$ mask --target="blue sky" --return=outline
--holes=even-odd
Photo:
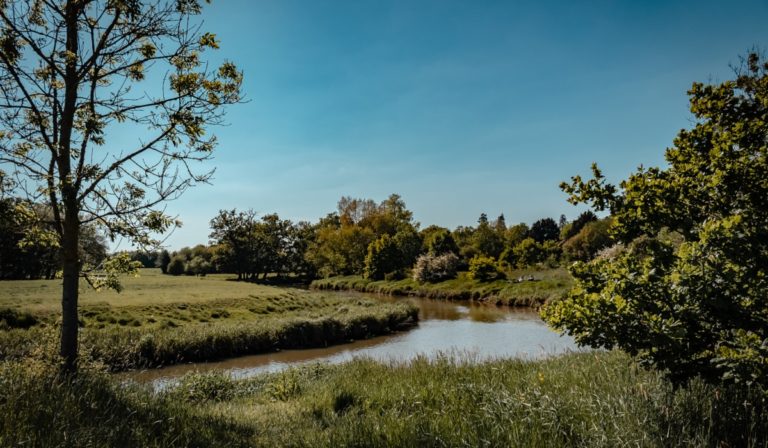
[[[251,209],[292,219],[313,221],[333,210],[342,195],[382,200],[392,193],[399,193],[422,225],[473,225],[482,211],[492,218],[503,212],[509,224],[565,214],[571,219],[581,210],[570,205],[556,185],[575,174],[586,174],[592,161],[597,161],[611,180],[620,181],[639,165],[663,165],[663,152],[680,129],[691,125],[686,92],[693,81],[720,81],[731,78],[730,66],[754,46],[766,48],[767,2],[643,1],[574,2],[570,1],[356,1],[218,0],[203,12],[204,28],[218,35],[222,47],[214,57],[234,60],[245,73],[244,91],[249,101],[228,109],[228,126],[214,129],[220,143],[210,167],[217,167],[213,185],[195,187],[167,208],[185,223],[166,242],[172,248],[207,242],[209,220],[222,208]]]

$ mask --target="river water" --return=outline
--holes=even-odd
[[[367,357],[384,361],[403,361],[420,356],[433,358],[442,354],[456,355],[475,360],[514,357],[530,359],[579,350],[572,338],[559,335],[548,328],[535,311],[467,302],[456,302],[417,298],[394,298],[369,294],[338,292],[355,299],[364,296],[386,301],[401,300],[412,300],[420,307],[420,323],[409,330],[387,335],[324,348],[292,350],[240,357],[216,362],[185,364],[150,370],[131,372],[124,374],[126,378],[141,382],[152,382],[160,386],[190,371],[224,370],[234,377],[247,377],[266,372],[275,372],[294,366],[314,362],[341,363],[359,357]]]

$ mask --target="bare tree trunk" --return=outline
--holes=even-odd
[[[78,289],[80,267],[78,250],[79,228],[79,213],[77,188],[73,180],[70,156],[71,154],[70,145],[76,107],[78,85],[76,59],[78,52],[78,15],[85,4],[69,0],[66,4],[66,25],[67,29],[66,50],[74,56],[67,62],[65,70],[65,96],[62,115],[59,145],[58,163],[62,194],[62,204],[64,208],[64,217],[62,225],[61,247],[63,276],[62,307],[61,354],[64,362],[63,372],[74,372],[77,368],[78,340]]]
[[[66,207],[61,249],[63,268],[62,315],[61,340],[60,353],[64,361],[63,368],[64,372],[74,372],[77,368],[78,340],[78,303],[80,263],[78,251],[79,223],[76,207]]]

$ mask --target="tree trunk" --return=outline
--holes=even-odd
[[[80,263],[78,250],[79,228],[79,221],[76,207],[67,204],[65,214],[61,249],[63,273],[61,341],[60,353],[63,359],[63,371],[71,373],[77,369],[78,340],[79,319],[78,314],[79,275],[80,269]]]

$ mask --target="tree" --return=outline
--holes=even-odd
[[[530,229],[529,236],[539,243],[551,240],[557,240],[560,234],[560,230],[556,222],[551,218],[543,218],[533,223]]]
[[[386,275],[396,271],[401,267],[400,259],[401,253],[394,238],[390,237],[388,234],[384,234],[378,239],[374,241],[368,246],[367,254],[365,261],[364,277],[373,280],[380,280],[384,279]]]
[[[165,274],[167,273],[168,266],[171,260],[169,252],[164,248],[160,253],[156,261],[156,267],[160,268],[162,273]]]
[[[576,282],[566,299],[549,306],[543,314],[551,325],[574,336],[579,344],[608,348],[617,347],[637,356],[642,363],[658,367],[679,384],[697,375],[712,383],[735,383],[768,389],[768,220],[768,152],[765,141],[768,136],[768,64],[751,54],[733,79],[718,85],[695,83],[689,91],[690,108],[696,120],[693,129],[680,131],[665,155],[668,168],[639,169],[617,187],[606,182],[600,170],[593,164],[593,178],[585,182],[578,175],[562,185],[573,203],[589,202],[598,210],[609,210],[614,219],[612,234],[627,247],[612,259],[601,257],[589,263],[576,263],[572,269]]]
[[[199,0],[110,0],[73,0],[59,1],[22,0],[0,3],[0,103],[0,170],[9,173],[0,177],[13,178],[15,191],[28,194],[33,202],[44,202],[51,208],[54,233],[59,242],[63,275],[61,345],[64,371],[76,370],[78,321],[78,284],[83,271],[78,251],[81,226],[93,223],[105,227],[111,238],[126,237],[141,246],[154,246],[153,232],[163,232],[176,223],[159,208],[164,201],[178,197],[186,188],[210,178],[210,172],[196,173],[191,163],[209,159],[216,138],[206,135],[207,126],[221,122],[223,105],[238,102],[242,75],[230,61],[210,72],[200,55],[220,45],[213,34],[201,32],[193,20],[202,11]],[[108,276],[98,283],[86,276],[94,286],[119,287],[115,272],[136,268],[125,257],[103,264]],[[132,148],[127,140],[108,147],[106,136],[122,128],[125,135],[137,135]],[[161,73],[147,80],[148,69]]]
[[[563,243],[562,248],[565,255],[571,260],[576,260],[587,261],[591,259],[601,250],[611,245],[612,239],[610,235],[611,219],[607,218],[602,220],[589,222],[581,228],[578,233]]]
[[[446,229],[441,228],[433,232],[425,239],[426,251],[431,255],[437,256],[449,253],[459,254],[459,250],[458,246],[453,238],[450,231]]]

